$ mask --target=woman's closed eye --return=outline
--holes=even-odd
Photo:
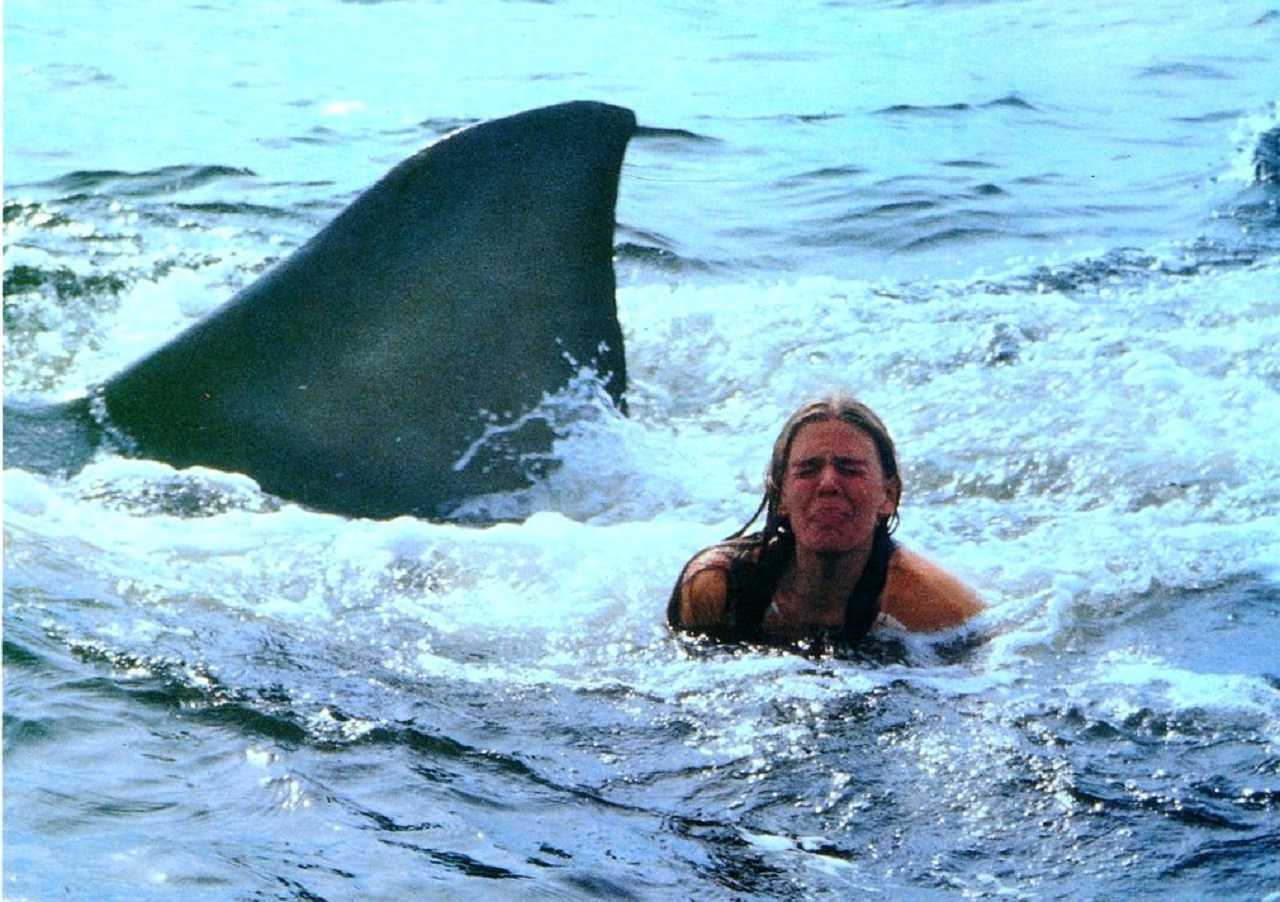
[[[843,476],[858,476],[867,472],[869,466],[866,462],[851,458],[835,458],[831,462],[837,473]],[[807,459],[794,464],[791,471],[794,477],[799,478],[812,477],[820,473],[826,465],[826,461],[822,459]]]
[[[867,472],[868,466],[865,462],[853,459],[845,458],[837,458],[834,462],[834,466],[841,475],[854,476],[858,476]]]

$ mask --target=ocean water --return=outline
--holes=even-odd
[[[578,1],[524,2],[11,3],[4,15],[4,378],[6,397],[70,398],[164,342],[298,246],[397,161],[460,125],[568,99],[600,99],[634,108],[642,125],[623,166],[617,236],[618,299],[632,381],[627,418],[581,391],[547,401],[565,415],[555,471],[529,489],[474,504],[513,518],[494,525],[338,518],[271,498],[245,476],[104,455],[72,477],[4,471],[4,897],[13,899],[682,898],[1280,898],[1280,191],[1254,182],[1252,148],[1280,119],[1280,12],[1264,3],[876,2],[647,4],[623,11]],[[708,647],[670,635],[662,617],[671,582],[691,552],[737,528],[754,509],[772,436],[793,406],[833,387],[858,393],[883,415],[900,445],[906,488],[899,538],[965,576],[990,604],[974,624],[942,636],[887,635],[854,659]]]

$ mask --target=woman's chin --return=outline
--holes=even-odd
[[[859,543],[855,537],[845,534],[832,534],[828,533],[809,536],[797,536],[797,546],[817,554],[846,554],[856,552],[859,548],[869,546],[869,542]]]

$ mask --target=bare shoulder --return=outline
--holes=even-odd
[[[890,559],[886,581],[881,600],[882,611],[913,631],[935,631],[959,625],[983,610],[985,606],[974,591],[951,573],[919,554],[898,546]]]
[[[669,616],[673,626],[691,630],[714,629],[726,625],[728,614],[728,573],[732,554],[721,544],[699,551],[686,565],[676,585]]]

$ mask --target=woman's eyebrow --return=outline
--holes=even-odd
[[[841,464],[867,465],[870,461],[870,457],[866,457],[849,455],[831,455],[830,458],[833,462]],[[792,461],[792,466],[796,466],[826,461],[829,456],[821,454],[817,454],[802,458]]]
[[[871,462],[869,457],[846,455],[837,455],[833,457],[834,462],[844,465],[866,466]]]

